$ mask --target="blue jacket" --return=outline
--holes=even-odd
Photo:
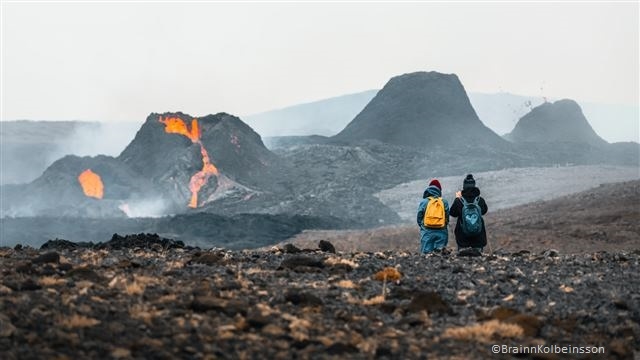
[[[445,210],[445,216],[446,224],[444,229],[428,229],[424,227],[423,222],[424,218],[424,214],[426,210],[426,207],[429,201],[428,197],[441,197],[441,190],[434,186],[430,186],[423,192],[423,199],[420,203],[418,209],[417,218],[417,222],[421,229],[422,230],[445,230],[449,222],[449,206],[447,200],[443,199]]]

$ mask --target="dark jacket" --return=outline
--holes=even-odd
[[[485,224],[484,218],[483,217],[482,230],[478,236],[468,236],[463,233],[461,227],[461,216],[463,204],[459,198],[456,198],[453,202],[449,211],[449,215],[457,218],[456,226],[454,231],[458,247],[482,247],[486,246],[487,242]],[[479,204],[482,215],[486,214],[488,210],[486,202],[480,195],[480,190],[476,186],[462,191],[462,195],[467,202],[473,202],[477,196],[479,199]]]

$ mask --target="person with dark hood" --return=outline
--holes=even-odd
[[[442,198],[442,190],[440,182],[436,179],[433,179],[423,193],[423,198],[419,205],[417,215],[417,222],[420,229],[421,241],[420,251],[424,254],[445,251],[448,241],[448,231],[449,213],[448,202]]]
[[[454,232],[459,254],[470,255],[481,255],[483,249],[487,244],[487,239],[485,225],[482,216],[486,214],[488,210],[486,202],[480,195],[480,189],[478,188],[472,174],[468,174],[463,181],[463,187],[462,191],[458,191],[450,209],[450,216],[457,217],[457,220]]]

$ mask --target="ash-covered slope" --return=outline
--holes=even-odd
[[[580,107],[575,101],[568,99],[564,99],[552,103],[546,102],[534,108],[527,114],[520,119],[511,133],[505,135],[505,138],[513,142],[520,143],[526,142],[543,143],[577,143],[588,144],[594,146],[603,146],[608,143],[597,135],[585,117]]]
[[[496,247],[505,248],[514,251],[523,249],[535,251],[547,248],[553,248],[565,253],[579,253],[601,251],[637,250],[640,245],[638,235],[640,231],[640,209],[637,205],[640,201],[640,179],[621,183],[607,184],[579,193],[554,199],[549,201],[541,201],[499,211],[488,216],[487,223],[491,223],[492,233],[490,237]]]
[[[506,146],[505,141],[483,124],[478,117],[470,103],[464,88],[455,74],[444,74],[436,72],[416,72],[394,77],[384,87],[348,125],[343,131],[333,137],[334,140],[351,143],[367,139],[375,139],[385,143],[423,148],[438,145],[446,146],[456,142],[473,145],[485,145],[493,147]]]

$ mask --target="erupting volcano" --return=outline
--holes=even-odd
[[[212,175],[218,176],[219,172],[216,166],[211,162],[207,151],[200,140],[200,132],[197,118],[192,119],[190,130],[182,119],[175,117],[170,117],[163,119],[161,115],[159,118],[159,122],[165,124],[165,132],[170,133],[180,134],[189,138],[194,143],[199,144],[201,150],[203,165],[202,170],[199,171],[192,176],[189,183],[189,188],[192,195],[188,206],[192,208],[198,207],[198,192],[208,181],[209,177]]]
[[[104,192],[104,186],[102,181],[99,175],[95,173],[90,169],[87,169],[78,176],[78,180],[82,188],[85,195],[91,197],[98,199],[102,199]]]

